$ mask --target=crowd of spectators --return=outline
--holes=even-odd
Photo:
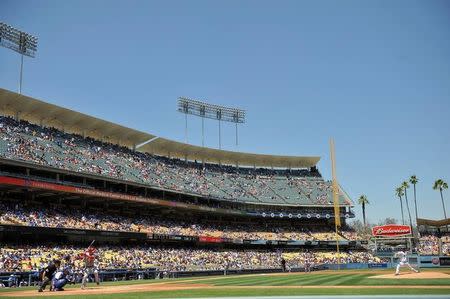
[[[304,227],[298,227],[290,225],[275,225],[268,223],[214,223],[202,222],[198,218],[194,223],[188,219],[183,220],[177,219],[168,219],[156,214],[150,217],[136,216],[131,217],[99,211],[93,211],[77,209],[69,209],[62,207],[57,208],[30,206],[24,206],[18,203],[10,204],[0,203],[0,224],[8,224],[29,226],[85,229],[98,230],[153,233],[157,234],[218,237],[233,239],[268,240],[336,240],[336,234],[324,228]],[[358,239],[355,233],[345,231],[338,239],[345,240],[345,236],[352,237],[349,241]]]
[[[315,180],[307,179],[300,177],[288,177],[288,185],[296,188],[302,194],[311,202],[319,204],[332,204],[333,200],[331,196],[332,188],[330,183],[322,180]]]
[[[354,231],[350,229],[346,229],[348,230],[342,230],[341,233],[344,238],[348,240],[368,240],[370,236],[366,235],[361,235]]]
[[[314,265],[337,263],[337,253],[330,251],[313,251],[309,252],[303,251],[291,252],[258,250],[225,250],[159,247],[151,246],[126,247],[112,246],[104,246],[97,249],[99,269],[142,269],[155,267],[163,271],[219,270],[236,269],[280,268],[280,262],[282,258],[286,260],[289,267],[300,267],[304,265],[306,259]],[[13,246],[3,244],[0,248],[0,272],[25,271],[38,271],[54,258],[61,259],[67,256],[71,256],[74,270],[82,268],[82,261],[76,258],[85,248],[73,246]],[[367,252],[340,252],[340,263],[379,263],[380,259]]]
[[[419,244],[419,250],[420,254],[425,255],[438,255],[439,253],[439,239],[437,236],[431,235],[424,235],[420,237]]]
[[[309,170],[282,170],[241,168],[181,161],[134,151],[125,147],[100,141],[74,134],[68,134],[56,129],[43,127],[24,121],[18,121],[8,117],[0,117],[0,157],[31,162],[39,164],[79,172],[90,173],[147,184],[151,186],[216,198],[238,201],[301,204],[331,204],[331,186],[329,182],[325,182],[317,171]]]
[[[450,235],[447,233],[442,233],[442,235],[437,236],[436,234],[428,233],[422,233],[419,242],[419,248],[420,254],[425,255],[450,255]]]
[[[283,257],[294,265],[304,265],[306,260],[308,260],[316,265],[321,264],[335,264],[339,261],[341,264],[354,263],[379,263],[385,261],[365,251],[354,251],[340,252],[339,257],[336,252],[332,251],[325,251],[307,252],[303,251],[301,252],[295,252],[287,253],[283,254]]]

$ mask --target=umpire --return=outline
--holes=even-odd
[[[45,267],[39,277],[43,280],[42,281],[41,285],[37,292],[43,292],[43,291],[46,287],[52,280],[53,276],[59,268],[61,264],[60,260],[55,259],[53,262],[50,262],[47,267]]]
[[[286,261],[283,257],[281,260],[281,264],[282,272],[286,272]]]

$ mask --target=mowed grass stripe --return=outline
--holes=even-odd
[[[249,283],[251,286],[253,282],[257,282],[261,279],[258,277],[254,277],[252,278],[245,278],[237,279],[235,278],[231,279],[227,279],[210,281],[202,282],[203,283],[211,283],[216,286],[238,285],[239,285],[242,283]]]
[[[342,276],[341,275],[337,275],[333,274],[334,275],[320,275],[323,277],[316,277],[313,279],[305,281],[305,283],[302,283],[301,280],[299,285],[322,285],[322,283],[326,283],[329,282],[334,281],[338,278]]]
[[[303,278],[301,277],[305,277],[307,276],[296,275],[295,277],[287,276],[281,277],[267,281],[263,279],[257,284],[260,285],[275,286],[280,285],[297,285],[295,284]]]
[[[262,276],[245,278],[245,277],[234,279],[226,279],[210,281],[204,281],[204,283],[212,282],[215,286],[230,286],[235,285],[239,286],[266,285],[320,285],[323,283],[328,283],[333,286],[333,282],[342,277],[342,275],[333,274],[329,274],[309,275],[299,274],[301,275],[283,276]],[[365,274],[345,274],[345,276],[356,276],[358,281],[364,278]]]
[[[321,285],[327,286],[328,285],[332,286],[335,285],[344,285],[346,284],[357,285],[368,275],[362,274],[349,274],[345,275],[340,275],[340,276],[333,279],[333,280],[321,283]]]
[[[269,276],[262,275],[260,276],[244,277],[240,277],[231,279],[227,279],[223,278],[223,280],[218,280],[212,281],[214,285],[220,286],[233,285],[264,285],[273,281],[284,280],[292,276]],[[211,281],[207,281],[206,283],[210,282]],[[299,275],[295,275],[296,277]]]
[[[237,286],[246,285],[250,286],[255,285],[265,285],[269,282],[274,280],[276,278],[268,276],[266,277],[254,277],[250,278],[232,279],[233,280],[227,279],[228,280],[218,281],[214,282],[214,285],[219,286],[226,286],[239,285]],[[278,280],[282,279],[284,278],[278,278]]]
[[[443,278],[437,279],[387,279],[369,278],[365,278],[359,283],[362,285],[375,285],[373,286],[380,285],[439,285],[446,286],[450,285],[450,279],[441,279]]]
[[[325,275],[295,275],[290,276],[267,276],[247,277],[249,278],[244,277],[233,279],[225,279],[225,278],[221,281],[216,280],[212,283],[217,286],[246,285],[267,285],[273,282],[273,283],[288,280],[295,283],[296,286],[298,281],[306,281],[315,280],[319,278],[323,278]]]
[[[265,282],[263,282],[263,284],[270,285],[283,285],[287,286],[292,285],[292,286],[305,285],[319,281],[326,280],[332,280],[341,276],[342,275],[338,275],[332,274],[333,275],[326,274],[324,275],[304,275],[286,276],[283,280],[277,281],[274,282],[269,284]],[[352,274],[346,274],[348,275],[346,276],[350,275]]]
[[[287,277],[282,281],[275,282],[272,284],[270,285],[278,286],[283,285],[287,286],[292,285],[301,285],[300,282],[305,282],[314,279],[314,277],[312,277],[309,275],[294,275],[296,276],[291,276]]]

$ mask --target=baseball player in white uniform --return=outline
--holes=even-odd
[[[399,275],[400,273],[400,268],[403,267],[407,266],[408,267],[413,271],[417,273],[419,272],[418,270],[413,268],[409,263],[407,256],[407,253],[403,252],[404,251],[400,251],[398,252],[393,256],[399,258],[399,262],[397,265],[395,275]]]

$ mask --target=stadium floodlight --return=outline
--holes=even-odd
[[[207,118],[211,119],[218,120],[219,124],[219,148],[221,148],[221,121],[223,121],[235,123],[236,129],[236,145],[238,145],[238,124],[246,123],[245,122],[246,111],[241,109],[228,107],[206,103],[201,101],[191,99],[184,97],[178,97],[178,111],[185,114],[185,138],[187,143],[187,114],[198,116],[202,118],[202,146],[204,146],[204,119]]]
[[[32,35],[17,29],[2,22],[0,22],[0,46],[10,49],[20,54],[21,54],[20,77],[19,86],[19,94],[21,93],[22,85],[23,61],[23,55],[34,58],[37,50],[37,46],[38,38]]]

